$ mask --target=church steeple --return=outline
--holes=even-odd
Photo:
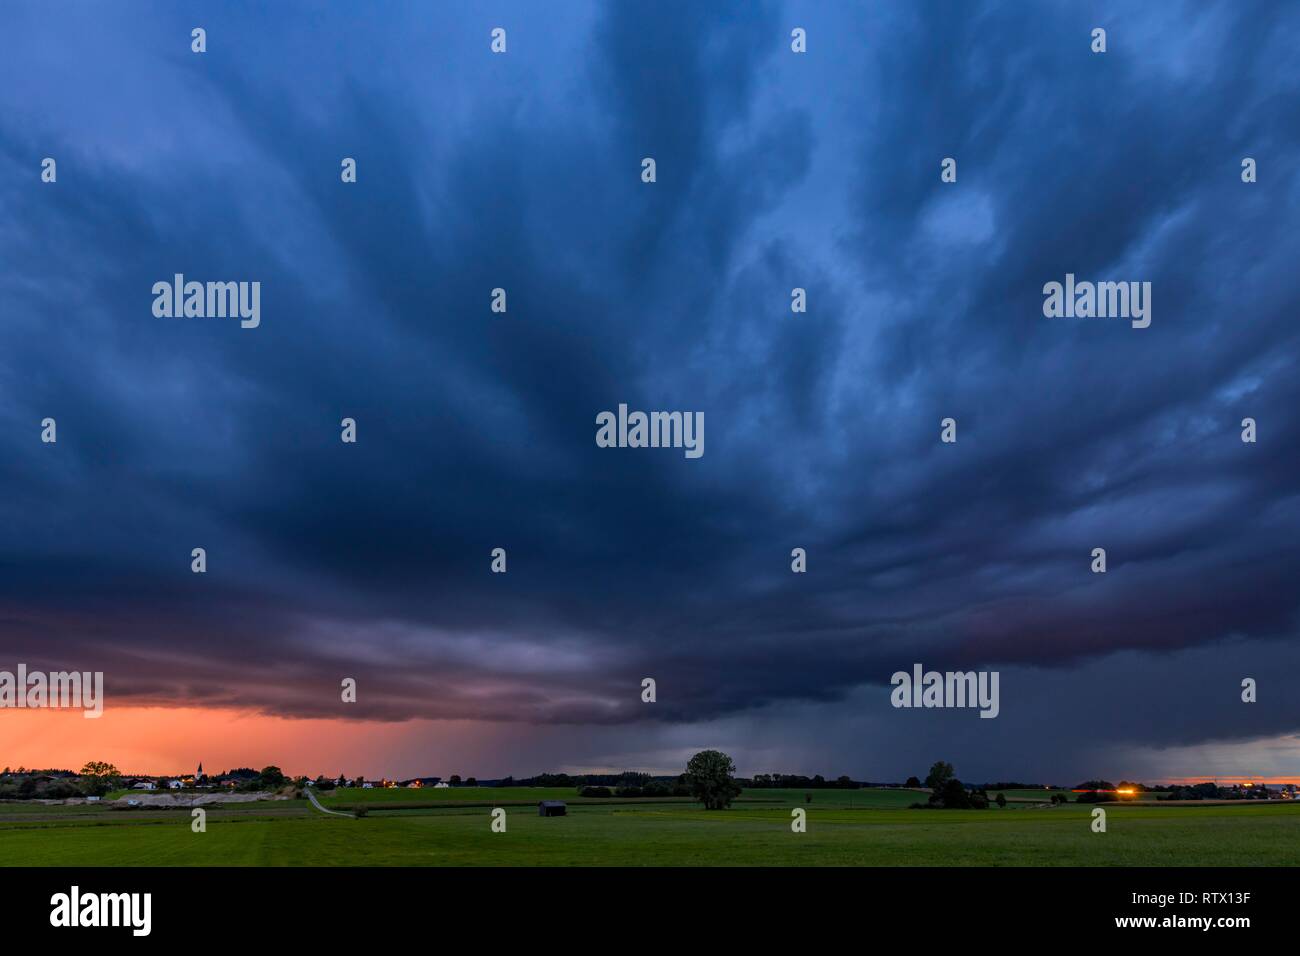
[[[200,760],[198,767],[196,776],[196,780],[204,776],[203,766]]]

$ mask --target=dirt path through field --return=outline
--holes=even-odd
[[[311,787],[304,787],[303,791],[311,803],[315,808],[323,813],[342,816],[355,819],[353,814],[328,809],[321,805]]]

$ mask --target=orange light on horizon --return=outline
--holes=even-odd
[[[367,722],[330,718],[283,718],[230,708],[166,707],[106,707],[102,719],[86,720],[73,710],[31,709],[0,711],[0,765],[79,770],[88,760],[106,760],[128,775],[192,777],[198,760],[214,772],[228,767],[277,765],[287,774],[326,775],[334,779],[341,772],[377,780],[394,775],[426,775],[452,760],[466,768],[480,749],[490,751],[498,729],[466,721]]]
[[[1263,777],[1248,777],[1236,775],[1217,774],[1193,777],[1178,777],[1160,778],[1157,782],[1165,784],[1178,785],[1195,785],[1200,783],[1215,782],[1222,786],[1236,785],[1243,786],[1276,786],[1292,783],[1300,783],[1300,771],[1286,776],[1273,774]]]

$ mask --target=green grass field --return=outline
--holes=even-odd
[[[1067,800],[1073,802],[1076,796],[1069,790],[1059,790],[1037,789],[1030,790],[1019,789],[1009,789],[1001,791],[988,790],[987,794],[990,800],[995,800],[1000,792],[1011,805],[1050,805],[1051,800],[1054,793],[1063,794]]]
[[[986,811],[929,811],[905,809],[920,793],[894,790],[816,791],[808,804],[803,790],[747,790],[730,810],[710,812],[690,803],[576,802],[571,791],[463,788],[449,791],[345,791],[329,795],[327,805],[367,804],[368,816],[357,820],[321,815],[301,799],[209,809],[206,834],[191,833],[189,810],[113,810],[106,808],[0,804],[0,862],[8,865],[125,866],[426,865],[883,865],[1042,866],[1193,865],[1247,866],[1300,864],[1300,803],[1152,807],[1107,805],[1108,833],[1091,832],[1091,806],[1040,807],[1028,802]],[[542,797],[564,799],[571,805],[565,818],[539,819],[530,803]],[[490,807],[507,807],[507,833],[490,832]],[[790,832],[791,807],[807,809],[807,833]],[[434,792],[449,805],[429,808]]]
[[[542,800],[563,800],[567,802],[587,802],[577,796],[574,788],[511,788],[460,787],[447,789],[426,788],[414,790],[402,788],[370,789],[348,788],[322,792],[318,796],[327,807],[362,806],[377,809],[389,806],[420,804],[445,805],[459,804],[468,805],[480,805],[486,803],[501,803],[505,805],[533,805]]]
[[[562,800],[571,805],[672,804],[692,804],[690,798],[657,798],[625,800],[618,798],[581,798],[573,788],[477,788],[462,787],[442,789],[342,789],[320,793],[321,803],[332,808],[364,806],[372,810],[417,805],[510,806],[535,805],[540,800]],[[905,807],[919,800],[924,801],[929,794],[912,790],[812,790],[812,804],[804,803],[809,791],[788,789],[746,790],[739,800],[741,804],[765,804],[785,806],[866,807]]]

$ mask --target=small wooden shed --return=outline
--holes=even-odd
[[[567,811],[567,806],[565,802],[561,801],[540,801],[538,805],[539,809],[539,816],[543,817],[562,816],[566,815]]]

